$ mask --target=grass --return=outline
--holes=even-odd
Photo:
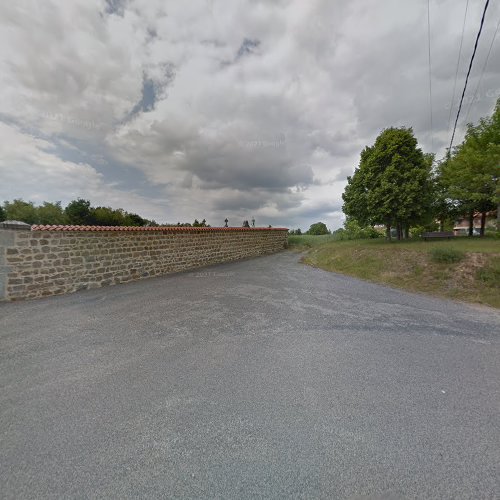
[[[308,235],[289,235],[288,238],[289,247],[293,250],[297,251],[301,251],[329,242],[336,241],[335,236],[331,235],[320,235],[316,236]]]
[[[435,247],[430,250],[430,253],[432,261],[438,263],[450,264],[459,262],[464,260],[466,255],[464,251],[460,249],[452,248],[443,248]]]
[[[486,304],[500,309],[500,240],[493,238],[457,238],[452,240],[425,242],[418,239],[398,242],[388,242],[384,239],[366,240],[336,241],[333,236],[290,236],[289,241],[290,249],[306,252],[303,258],[304,262],[319,268],[401,288],[469,302]]]

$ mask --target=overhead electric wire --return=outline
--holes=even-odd
[[[428,55],[429,77],[429,90],[430,112],[430,123],[431,145],[431,150],[435,149],[434,148],[433,141],[433,120],[432,97],[432,77],[431,52],[430,19],[430,0],[428,0],[427,4],[428,9],[427,10],[428,32]]]
[[[454,127],[452,135],[448,152],[451,153],[452,146],[460,113],[462,106],[466,90],[469,77],[477,48],[479,39],[481,34],[484,22],[485,16],[490,0],[486,0],[482,16],[479,30],[476,37],[474,48],[469,65],[461,98],[455,121]]]
[[[461,37],[458,57],[457,61],[456,70],[453,89],[452,99],[451,99],[449,115],[448,120],[447,131],[449,131],[454,102],[455,98],[456,86],[458,75],[459,68],[461,57],[463,42],[465,28],[468,8],[469,0],[467,0],[465,10],[463,23]]]
[[[481,75],[475,90],[472,100],[470,101],[466,116],[464,120],[466,124],[473,104],[474,103],[484,75],[488,62],[494,42],[498,31],[500,26],[500,19],[496,27],[492,40],[490,44],[488,52],[482,69]]]

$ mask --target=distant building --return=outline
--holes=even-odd
[[[453,229],[455,236],[467,236],[469,231],[469,217],[462,217],[456,221]],[[481,213],[477,211],[474,215],[473,224],[473,236],[479,236],[480,232],[481,224]],[[485,228],[496,229],[496,211],[491,211],[486,214],[486,223]]]

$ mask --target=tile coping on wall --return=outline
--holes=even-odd
[[[131,226],[94,226],[72,225],[31,225],[31,231],[133,231],[137,232],[148,231],[184,231],[188,232],[203,231],[288,231],[288,228],[278,227],[264,228],[266,227],[197,227],[175,226],[157,226],[153,227]]]
[[[134,227],[35,225],[30,230],[0,229],[0,300],[15,300],[48,296],[121,283],[156,276],[277,252],[287,247],[287,228],[248,228],[244,227],[220,228],[194,227]]]

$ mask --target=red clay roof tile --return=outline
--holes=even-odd
[[[138,232],[151,231],[184,231],[188,232],[203,231],[267,231],[271,230],[288,231],[287,228],[280,227],[266,228],[258,227],[254,228],[240,227],[193,227],[171,226],[144,227],[136,226],[95,226],[73,225],[32,225],[31,230],[34,231],[115,231],[134,231]]]

